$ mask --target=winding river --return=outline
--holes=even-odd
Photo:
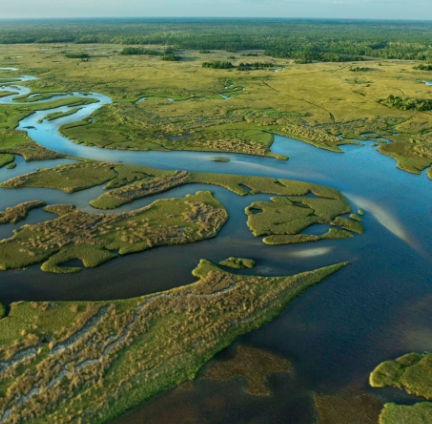
[[[234,154],[187,152],[137,152],[103,149],[76,144],[59,135],[60,125],[85,119],[101,106],[112,101],[105,95],[89,93],[100,102],[84,106],[74,114],[50,121],[42,119],[49,113],[69,111],[67,106],[36,112],[21,121],[18,128],[24,130],[38,144],[61,153],[77,157],[169,169],[255,175],[295,179],[336,187],[347,197],[354,211],[361,207],[366,213],[364,218],[365,234],[346,240],[333,240],[301,245],[268,247],[247,230],[244,209],[253,201],[270,197],[265,195],[240,197],[219,187],[203,185],[189,185],[123,206],[120,210],[136,209],[157,199],[180,196],[200,190],[212,190],[229,211],[230,220],[216,239],[184,246],[165,247],[115,260],[93,270],[85,270],[79,276],[43,274],[36,265],[24,271],[0,273],[0,301],[6,303],[19,300],[82,300],[126,298],[163,290],[193,281],[190,273],[201,257],[217,262],[229,256],[248,257],[257,260],[257,267],[251,272],[272,275],[294,273],[341,261],[349,261],[351,265],[300,297],[277,319],[259,330],[241,338],[240,342],[270,350],[291,360],[296,370],[294,374],[271,377],[269,381],[274,396],[258,399],[243,393],[241,382],[221,383],[199,379],[189,385],[189,390],[179,389],[158,396],[116,421],[122,423],[160,423],[172,423],[172,417],[181,414],[195,423],[272,423],[313,424],[311,392],[328,393],[349,387],[368,390],[367,378],[370,371],[381,361],[408,352],[432,349],[432,259],[431,236],[432,182],[424,175],[414,175],[398,170],[393,160],[375,151],[374,141],[363,140],[364,146],[343,146],[344,154],[325,151],[293,139],[275,136],[272,152],[290,157],[289,161]],[[0,190],[0,210],[27,200],[43,200],[49,203],[73,203],[87,211],[95,211],[87,203],[102,192],[101,186],[71,195],[48,189]],[[0,169],[0,181],[40,168],[70,162],[66,160],[27,163],[17,157],[17,169]],[[16,97],[30,94],[30,89],[21,84],[35,78],[26,76],[0,86],[0,91],[17,93],[0,97],[0,104],[16,104]],[[377,392],[386,401],[413,401],[402,393],[390,389]],[[25,223],[39,222],[53,216],[35,209]],[[0,238],[7,237],[22,224],[1,226]],[[230,162],[212,162],[213,157],[226,157]],[[52,97],[64,98],[71,94]]]

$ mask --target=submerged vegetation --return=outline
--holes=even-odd
[[[314,399],[315,406],[319,417],[315,424],[377,424],[382,407],[382,403],[376,398],[368,393],[364,393],[352,390],[347,390],[333,395],[316,395]],[[408,422],[399,421],[392,424],[408,424]]]
[[[291,363],[287,360],[276,356],[264,351],[246,346],[241,345],[237,347],[235,357],[231,359],[217,362],[206,369],[204,376],[211,380],[227,381],[234,378],[244,378],[248,384],[245,390],[248,394],[256,396],[269,396],[270,392],[266,384],[266,380],[268,375],[276,373],[290,373],[292,369]]]
[[[74,422],[77,417],[86,422],[104,423],[159,392],[171,388],[194,378],[199,370],[218,352],[229,346],[238,336],[256,329],[277,316],[296,296],[342,268],[344,263],[288,277],[264,277],[236,275],[223,271],[205,260],[193,271],[199,282],[168,291],[134,299],[105,302],[21,302],[12,304],[7,317],[0,320],[0,376],[2,380],[0,402],[0,416],[4,424],[51,422],[59,424]],[[275,366],[254,355],[261,367],[252,370],[245,364],[252,389],[262,391],[262,377],[269,373],[289,370],[285,360],[272,361]],[[236,370],[243,373],[242,366]]]

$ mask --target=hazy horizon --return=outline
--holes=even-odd
[[[82,0],[67,0],[60,2],[52,0],[16,0],[3,6],[0,19],[36,19],[69,18],[73,19],[86,18],[231,18],[278,18],[341,19],[416,20],[423,21],[432,19],[432,2],[428,0],[307,0],[300,1],[294,0],[188,0],[180,2],[180,0],[161,0],[157,3],[148,1],[129,0],[126,4],[117,0],[94,0],[90,2]]]

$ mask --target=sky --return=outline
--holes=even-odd
[[[432,0],[11,0],[0,0],[0,18],[41,18],[64,17],[70,18],[77,17],[265,17],[340,18],[369,19],[407,19],[432,20]]]

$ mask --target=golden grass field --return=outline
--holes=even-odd
[[[119,54],[123,46],[109,45],[31,45],[13,46],[1,45],[0,50],[0,63],[5,66],[15,66],[23,73],[37,76],[40,80],[29,83],[34,92],[95,91],[111,96],[114,104],[103,107],[94,114],[95,122],[87,121],[68,125],[62,128],[62,133],[78,142],[112,148],[146,150],[203,150],[268,155],[273,134],[290,135],[323,148],[338,151],[338,145],[371,132],[390,139],[393,143],[380,145],[379,151],[396,159],[399,167],[411,172],[418,172],[432,164],[431,112],[391,109],[380,102],[391,95],[417,99],[431,99],[431,89],[422,82],[432,79],[431,72],[414,70],[415,61],[375,60],[352,63],[327,63],[295,64],[290,61],[261,56],[252,58],[221,51],[204,54],[193,51],[178,51],[183,61],[169,62],[150,56],[124,56]],[[261,70],[245,71],[201,68],[202,62],[212,60],[229,60],[235,65],[248,60],[271,61],[283,71]],[[65,58],[65,52],[84,51],[92,56],[88,62]],[[360,66],[367,71],[353,72],[349,69]],[[221,94],[229,96],[229,100],[222,99]],[[341,133],[347,140],[338,139]],[[145,101],[136,103],[143,96]]]

